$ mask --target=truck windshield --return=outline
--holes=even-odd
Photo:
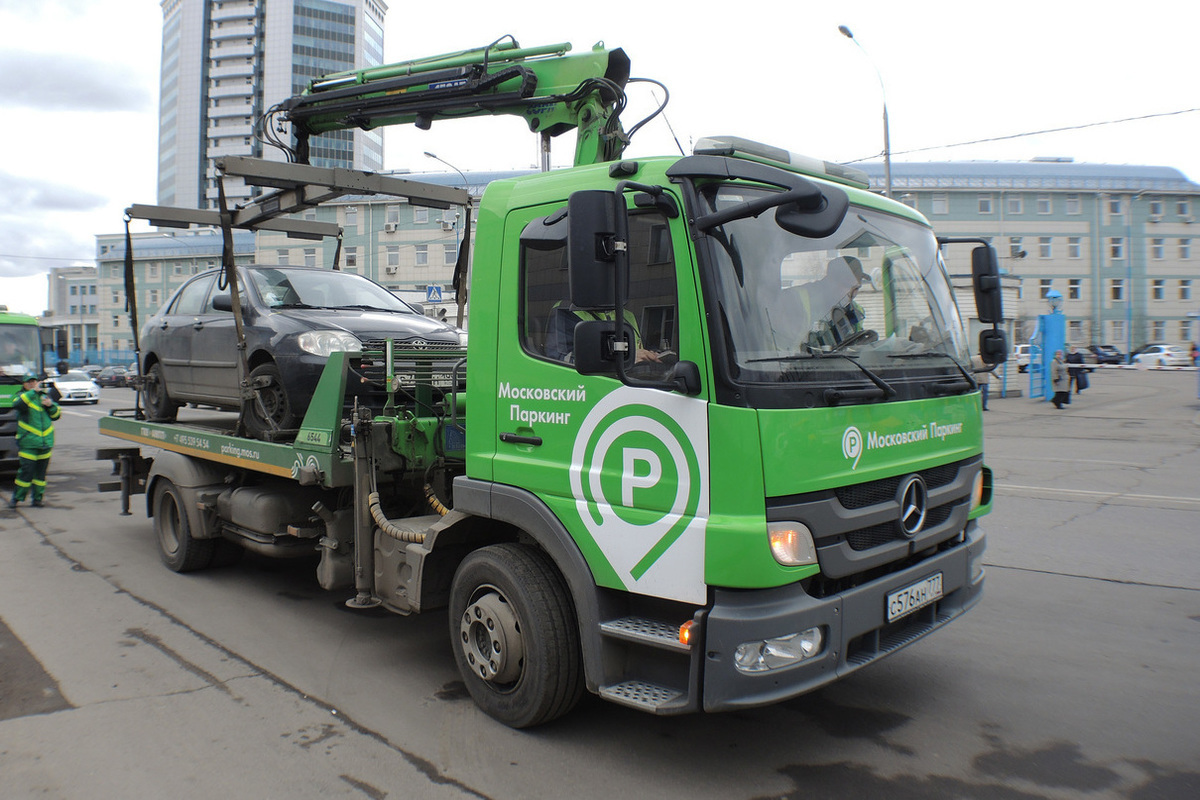
[[[715,303],[730,375],[737,383],[802,384],[813,381],[836,387],[840,381],[864,382],[864,368],[891,386],[914,380],[961,378],[969,357],[962,326],[949,281],[931,229],[912,221],[853,205],[839,229],[828,238],[812,239],[788,232],[776,222],[774,211],[731,221],[709,231],[705,277],[709,301]],[[712,184],[698,192],[706,214],[752,200],[774,190],[730,184]]]
[[[38,328],[32,325],[25,325],[0,323],[0,383],[20,383],[22,378],[28,373],[41,373],[40,340]]]

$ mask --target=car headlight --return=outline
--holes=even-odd
[[[341,331],[325,330],[301,333],[298,338],[298,345],[304,352],[323,357],[327,357],[334,352],[352,352],[357,353],[362,351],[362,343],[358,338],[351,334]]]

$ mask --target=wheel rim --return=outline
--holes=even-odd
[[[481,679],[498,687],[511,685],[520,678],[525,656],[524,646],[519,621],[511,606],[495,586],[480,586],[460,619],[459,644],[469,666]]]
[[[160,539],[164,551],[173,555],[178,551],[180,542],[179,530],[180,524],[179,508],[170,494],[164,494],[160,501],[158,510],[160,530]]]
[[[255,409],[266,423],[275,427],[280,427],[288,412],[288,406],[283,386],[272,376],[266,385],[256,391]]]

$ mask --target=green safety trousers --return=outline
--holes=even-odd
[[[14,503],[24,500],[26,496],[31,494],[34,503],[41,504],[46,490],[46,477],[51,455],[51,448],[22,448],[19,452],[19,461],[18,472],[14,481],[15,489],[13,499]]]

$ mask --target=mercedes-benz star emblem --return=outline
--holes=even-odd
[[[921,531],[927,514],[928,496],[927,489],[920,475],[913,475],[902,484],[899,494],[900,510],[900,516],[898,522],[901,534],[907,538],[911,538]]]

